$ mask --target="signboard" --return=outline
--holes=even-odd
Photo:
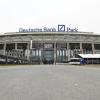
[[[58,29],[54,28],[55,27],[47,28],[49,27],[37,28],[30,28],[26,29],[22,28],[19,28],[19,32],[25,33],[26,32],[78,32],[78,29],[76,28],[67,27],[64,25],[58,25]]]

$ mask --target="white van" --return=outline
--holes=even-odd
[[[74,65],[79,64],[80,64],[80,58],[71,58],[69,62],[69,64],[74,64],[72,65],[76,64]]]

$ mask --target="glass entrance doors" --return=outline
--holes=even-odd
[[[54,62],[54,48],[53,44],[49,43],[47,44],[46,42],[43,46],[43,50],[41,54],[42,56],[42,62],[45,64],[53,64]]]
[[[56,62],[61,63],[65,63],[67,60],[66,53],[66,49],[57,49],[56,56]]]
[[[42,62],[45,64],[53,64],[54,62],[54,50],[46,49],[44,49],[42,53]]]

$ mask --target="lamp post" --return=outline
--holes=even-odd
[[[30,61],[32,64],[32,42],[33,42],[31,38],[30,45]]]

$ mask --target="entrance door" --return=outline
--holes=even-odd
[[[53,44],[44,44],[44,46],[41,56],[42,54],[42,62],[45,64],[53,64],[54,62],[54,53]]]
[[[42,60],[44,64],[53,64],[54,62],[54,51],[49,49],[44,49],[46,50],[43,50],[42,56]]]

